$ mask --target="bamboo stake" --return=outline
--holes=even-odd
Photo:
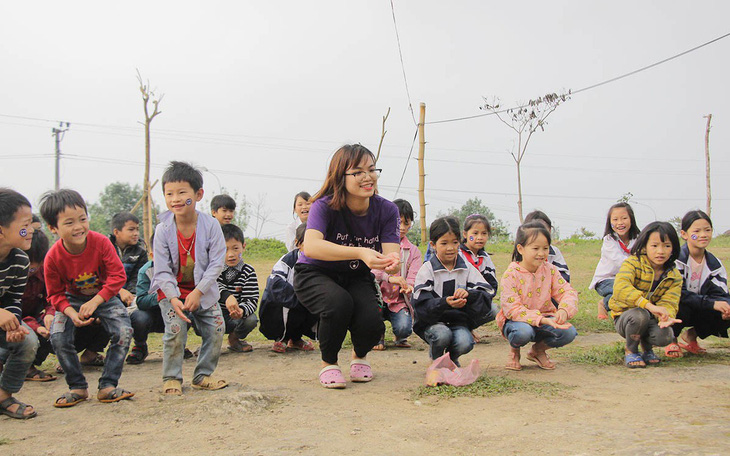
[[[424,245],[427,241],[426,232],[426,216],[425,187],[425,168],[424,164],[425,146],[425,111],[426,107],[425,103],[420,103],[420,117],[418,126],[419,142],[419,154],[418,158],[419,176],[419,191],[420,215],[421,241]]]
[[[712,114],[708,114],[708,115],[703,117],[707,118],[705,141],[705,149],[706,171],[706,211],[707,215],[711,217],[711,194],[710,171],[710,165],[709,142],[710,126],[711,124]]]

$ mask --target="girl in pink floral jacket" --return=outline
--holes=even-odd
[[[523,225],[518,229],[511,263],[503,275],[501,282],[501,301],[502,307],[496,319],[499,327],[511,347],[510,358],[505,368],[511,370],[521,370],[520,359],[520,348],[531,342],[535,342],[526,357],[543,369],[551,370],[556,367],[545,352],[549,349],[563,346],[573,341],[577,334],[575,328],[567,321],[577,313],[578,294],[561,275],[557,267],[547,262],[550,246],[550,234],[541,222],[531,222]],[[553,299],[557,302],[557,306],[553,303]]]

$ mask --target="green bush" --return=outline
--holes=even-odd
[[[253,258],[279,258],[288,252],[285,243],[279,240],[268,238],[266,239],[250,238],[246,240],[246,248],[244,254],[244,258],[252,259]]]

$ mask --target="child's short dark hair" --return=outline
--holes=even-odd
[[[221,194],[213,197],[210,204],[211,208],[211,211],[216,212],[219,208],[224,208],[235,212],[237,204],[235,200],[229,195],[225,194]]]
[[[617,238],[611,223],[611,215],[613,210],[621,208],[625,209],[629,215],[631,226],[629,229],[628,234],[629,239],[635,239],[640,235],[640,230],[636,222],[636,221],[633,209],[628,202],[620,202],[611,206],[608,211],[604,233],[604,237],[611,235]]]
[[[441,217],[433,221],[429,229],[429,240],[435,245],[439,238],[449,233],[453,233],[458,239],[461,233],[460,232],[459,221],[454,217],[449,216],[445,217]]]
[[[41,219],[40,218],[37,214],[33,213],[32,216],[32,223],[41,223]]]
[[[299,245],[303,243],[306,230],[307,226],[306,222],[302,223],[296,228],[295,233],[295,245]]]
[[[239,227],[233,224],[226,224],[221,227],[222,229],[225,241],[228,241],[232,239],[239,241],[241,244],[245,244],[245,240],[243,232]]]
[[[45,233],[39,230],[33,233],[33,235],[30,248],[25,251],[29,258],[30,262],[35,263],[42,263],[49,249],[49,240]]]
[[[398,208],[400,217],[404,218],[408,222],[412,222],[414,219],[414,212],[412,207],[410,203],[403,199],[397,199],[392,201]]]
[[[664,242],[668,239],[672,245],[672,251],[670,256],[664,264],[668,269],[674,268],[678,257],[680,248],[679,239],[675,228],[670,223],[666,222],[655,221],[650,223],[644,228],[631,249],[631,254],[637,256],[645,253],[646,246],[652,233],[656,232],[659,233],[661,241]]]
[[[298,198],[301,198],[305,200],[305,201],[309,201],[311,198],[311,194],[305,191],[301,191],[295,195],[293,205],[293,211],[297,210],[296,209],[296,202]]]
[[[112,216],[111,225],[112,231],[117,230],[121,231],[123,229],[127,222],[131,221],[139,226],[140,221],[135,215],[127,211],[123,211],[116,214]]]
[[[489,221],[486,216],[479,214],[472,214],[466,217],[464,224],[463,232],[465,233],[469,231],[473,226],[479,223],[484,224],[488,234],[491,236],[491,225]],[[461,243],[466,243],[466,237],[464,236]]]
[[[515,243],[512,255],[512,261],[522,261],[523,257],[519,252],[517,248],[518,244],[524,247],[534,241],[541,234],[546,237],[549,246],[551,243],[551,237],[549,229],[545,227],[544,220],[540,221],[537,220],[525,223],[518,228],[515,238]]]
[[[536,221],[540,221],[547,225],[548,230],[552,230],[552,223],[550,218],[543,212],[539,210],[534,210],[526,215],[524,219],[524,223]]]
[[[18,210],[22,207],[31,207],[29,200],[24,196],[14,190],[7,188],[0,188],[0,226],[9,226],[13,221]]]
[[[693,210],[686,213],[683,217],[681,221],[681,230],[687,232],[693,223],[698,220],[706,220],[709,224],[711,228],[713,227],[712,222],[710,218],[704,211],[700,210]]]
[[[171,161],[162,176],[162,189],[164,194],[166,184],[174,182],[188,182],[195,192],[196,192],[203,187],[203,177],[201,172],[189,163],[178,161]]]
[[[68,208],[82,208],[88,214],[87,206],[83,198],[77,191],[70,189],[61,189],[57,191],[48,191],[41,196],[40,207],[41,216],[50,228],[57,228],[58,215]]]

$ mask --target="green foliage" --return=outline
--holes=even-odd
[[[620,203],[622,202],[625,203],[629,203],[631,199],[634,196],[632,192],[626,192],[616,201]]]
[[[682,217],[678,216],[676,216],[671,218],[667,221],[675,228],[678,234],[680,232],[681,228],[681,223]]]
[[[448,209],[445,213],[439,213],[437,217],[449,216],[453,216],[457,218],[461,227],[463,228],[466,217],[472,214],[480,214],[485,216],[489,221],[491,225],[492,236],[490,237],[490,241],[504,240],[509,238],[509,228],[506,222],[496,218],[490,209],[477,197],[473,197],[465,202],[460,208],[453,207]]]
[[[494,396],[524,392],[540,396],[555,396],[561,391],[567,388],[565,385],[553,382],[545,382],[529,381],[502,376],[490,377],[482,374],[473,384],[458,387],[449,385],[443,385],[435,387],[422,386],[415,390],[413,394],[414,398],[419,398],[427,396],[437,396],[443,398],[466,397],[485,397]]]
[[[413,225],[406,235],[410,242],[414,244],[416,246],[420,246],[421,242],[421,234],[420,225],[417,226],[415,222]]]
[[[250,238],[246,240],[246,249],[244,253],[244,259],[257,258],[276,258],[277,260],[282,256],[288,252],[285,243],[279,240],[268,238],[266,239]]]
[[[564,356],[574,363],[600,366],[615,365],[619,365],[623,363],[624,351],[624,345],[621,341],[609,344],[598,345],[586,348],[582,347],[570,347],[557,352],[562,356]]]
[[[128,183],[120,182],[112,182],[105,187],[100,194],[98,200],[92,204],[88,206],[90,218],[90,226],[91,230],[106,234],[111,232],[110,226],[112,217],[119,212],[126,211],[130,211],[134,206],[142,197],[143,191],[139,185],[132,186]],[[143,217],[143,209],[141,203],[134,214],[142,221]],[[158,212],[157,208],[153,206],[153,220],[155,219]],[[140,232],[144,228],[140,226]]]
[[[589,230],[585,227],[581,227],[574,232],[569,239],[570,240],[585,239],[593,239],[596,237],[596,233]]]
[[[232,223],[240,228],[244,233],[250,222],[250,204],[245,195],[240,194],[237,190],[229,191],[226,187],[222,187],[220,193],[215,193],[205,194],[204,198],[198,204],[197,209],[202,212],[207,213],[211,213],[211,207],[210,205],[212,198],[219,194],[226,194],[232,197],[236,202],[236,208],[234,217]]]

